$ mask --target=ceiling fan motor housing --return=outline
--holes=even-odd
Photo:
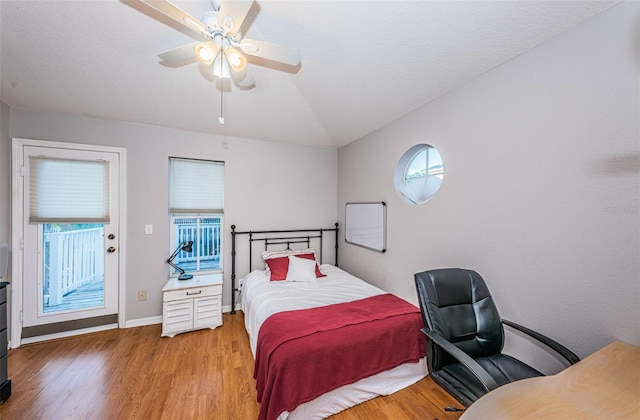
[[[208,30],[212,32],[217,30],[219,31],[222,29],[218,25],[218,16],[219,12],[212,10],[213,11],[208,11],[203,14],[201,18],[201,22],[206,26]]]

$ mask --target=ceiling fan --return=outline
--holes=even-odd
[[[213,75],[222,79],[232,79],[238,87],[247,88],[255,85],[255,81],[247,69],[247,55],[281,63],[294,67],[300,65],[301,55],[299,50],[261,41],[244,38],[241,28],[254,0],[209,0],[213,10],[205,12],[199,20],[167,0],[120,0],[124,3],[134,6],[139,3],[149,6],[181,25],[180,30],[197,41],[159,54],[158,55],[164,62],[181,64],[195,56],[202,64],[213,65]]]

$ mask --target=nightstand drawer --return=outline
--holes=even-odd
[[[221,300],[220,296],[213,296],[215,297],[203,298],[199,298],[195,300],[196,308],[196,314],[203,314],[207,312],[219,312],[220,310]]]
[[[163,334],[167,334],[173,332],[180,332],[192,329],[193,327],[191,318],[186,320],[175,321],[173,320],[167,320],[163,327]]]
[[[193,300],[188,300],[186,301],[180,301],[165,303],[163,306],[164,312],[163,333],[174,331],[178,331],[192,328],[193,324]]]
[[[181,300],[183,301],[169,302],[164,303],[165,316],[172,319],[176,318],[188,317],[192,315],[192,300]]]
[[[194,301],[195,305],[194,310],[195,314],[195,326],[198,327],[206,326],[219,323],[221,319],[221,298],[218,296],[209,298],[197,299]]]
[[[187,298],[196,298],[208,296],[221,295],[222,291],[222,285],[215,285],[213,286],[206,286],[194,288],[185,289],[168,291],[164,292],[163,299],[166,303],[168,301],[179,300]]]

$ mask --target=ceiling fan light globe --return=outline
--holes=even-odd
[[[223,54],[218,54],[214,61],[213,66],[213,74],[217,77],[223,79],[227,79],[231,77],[229,68],[228,63],[225,62],[223,63],[221,58]]]
[[[204,44],[197,44],[194,49],[196,56],[200,62],[204,64],[209,65],[213,62],[215,57],[213,51]]]
[[[230,46],[225,49],[225,55],[231,68],[235,72],[239,72],[243,71],[246,67],[247,63],[247,59],[237,50]]]

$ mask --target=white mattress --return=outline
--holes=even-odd
[[[242,308],[245,318],[245,326],[248,333],[252,352],[255,357],[258,334],[261,325],[269,316],[282,311],[304,309],[351,301],[386,293],[382,290],[369,284],[337,267],[330,265],[321,265],[320,270],[328,276],[317,279],[317,283],[307,283],[276,281],[271,282],[264,271],[253,271],[244,278],[243,290],[241,294]],[[380,395],[388,395],[412,384],[426,376],[427,372],[426,364],[423,359],[416,363],[408,363],[329,392],[307,403],[302,404],[290,413],[286,412],[281,414],[280,419],[321,419]]]

